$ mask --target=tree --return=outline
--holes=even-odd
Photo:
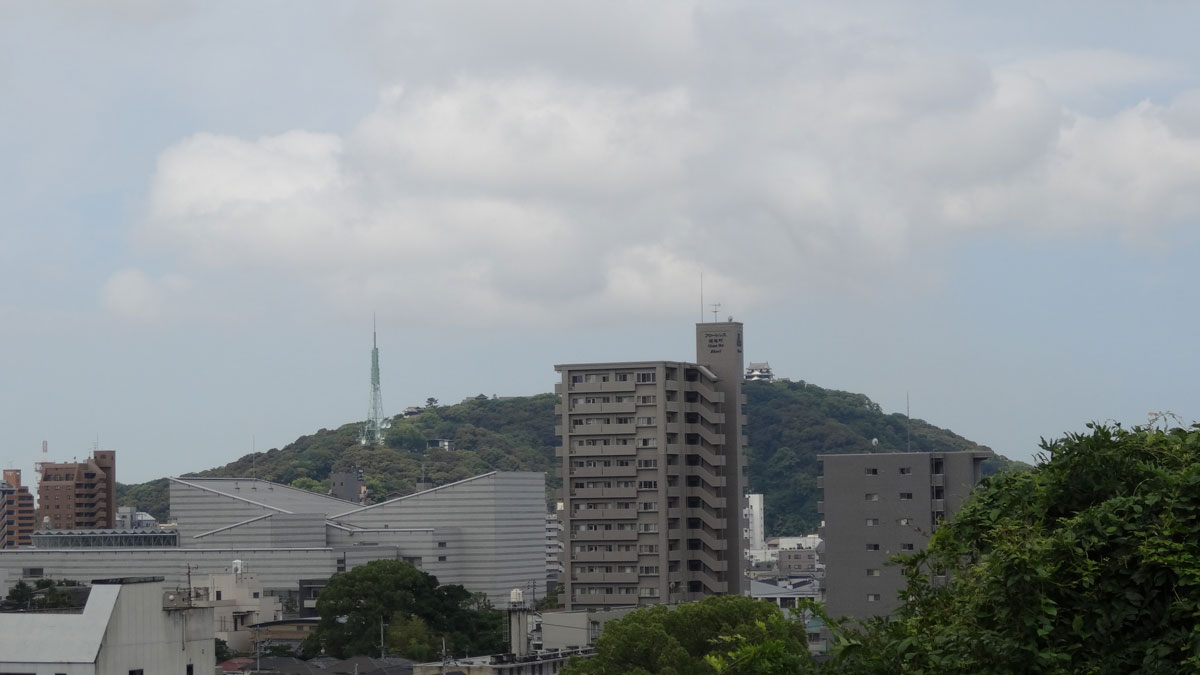
[[[430,397],[426,399],[425,406],[428,409],[432,409],[437,407],[439,403],[437,398]]]
[[[424,450],[426,445],[426,439],[419,429],[413,424],[406,422],[395,422],[386,434],[385,442],[388,447],[414,451]]]
[[[23,580],[18,580],[10,589],[6,597],[6,601],[18,607],[28,607],[33,595],[33,589]]]
[[[1089,425],[1090,432],[1043,444],[1041,464],[1032,471],[1002,474],[986,480],[951,522],[935,531],[927,550],[905,561],[907,599],[894,621],[878,621],[843,635],[835,672],[1015,673],[1194,673],[1200,666],[1200,451],[1200,425],[1167,430]]]
[[[290,487],[316,493],[323,494],[327,491],[321,482],[308,477],[301,477],[294,480],[290,483]]]
[[[398,622],[405,626],[401,641],[413,649],[414,636],[419,634],[446,638],[448,647],[456,654],[496,653],[503,645],[501,615],[488,606],[484,606],[460,585],[439,585],[436,577],[420,571],[408,563],[392,560],[377,560],[333,576],[318,598],[316,608],[321,620],[313,634],[304,644],[305,653],[327,652],[339,658],[378,652],[381,623]],[[411,618],[419,618],[428,631],[417,631]]]
[[[216,637],[215,642],[215,658],[218,664],[235,657],[235,653],[229,648],[227,641]]]
[[[800,656],[787,659],[809,669],[806,634],[802,621],[785,619],[778,607],[771,603],[740,596],[712,596],[700,602],[683,604],[674,609],[662,605],[638,609],[619,619],[608,623],[596,644],[596,656],[586,660],[571,660],[563,675],[686,675],[712,673],[752,673],[748,664],[765,665],[765,659],[740,661],[740,650],[749,645],[770,644],[770,649]]]

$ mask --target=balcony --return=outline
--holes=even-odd
[[[633,414],[637,408],[635,402],[626,402],[616,403],[610,402],[608,403],[582,403],[573,406],[570,411],[573,414],[598,413],[622,413]]]
[[[936,487],[941,487],[945,485],[945,478],[944,474],[935,474],[930,476],[930,485]]]
[[[610,508],[608,509],[583,509],[572,512],[571,519],[577,521],[611,520],[616,519],[636,519],[637,513],[636,509],[618,508]]]
[[[573,563],[604,562],[636,562],[639,554],[635,551],[590,551],[588,552],[575,552],[570,555],[570,559]]]
[[[605,583],[610,583],[635,584],[638,582],[638,574],[634,572],[628,573],[604,572],[606,573],[577,573],[573,578],[573,582],[578,584]]]
[[[570,447],[569,455],[577,457],[610,456],[632,456],[637,454],[638,447],[634,445],[610,445],[606,446],[600,445],[594,446]]]
[[[636,541],[638,537],[638,532],[631,530],[608,530],[584,531],[572,530],[570,539],[575,542],[592,541]]]
[[[638,596],[631,594],[614,594],[584,594],[573,596],[572,601],[573,606],[615,606],[634,605],[638,604]]]
[[[569,477],[573,478],[616,477],[627,477],[632,478],[637,476],[637,467],[631,464],[630,466],[588,467],[572,467],[569,471]]]
[[[627,498],[632,499],[637,496],[637,489],[633,487],[625,488],[575,488],[570,490],[570,496],[580,499],[589,498]],[[583,511],[584,515],[589,512]]]
[[[613,381],[607,382],[591,382],[571,383],[568,390],[573,393],[625,392],[632,392],[636,389],[637,383],[630,381],[623,382]]]

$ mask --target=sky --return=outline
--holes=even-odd
[[[1084,430],[1089,420],[1144,424],[1152,411],[1198,420],[1200,205],[1200,4],[1179,2],[631,2],[159,2],[96,0],[86,3],[0,2],[0,466],[24,469],[30,485],[44,439],[54,462],[86,457],[94,445],[117,451],[119,481],[129,483],[208,468],[367,416],[372,316],[377,317],[385,411],[479,394],[524,395],[552,391],[556,363],[694,358],[693,326],[706,302],[745,324],[747,360],[769,361],[777,375],[868,395],[890,413],[903,411],[1027,462],[1042,439]]]

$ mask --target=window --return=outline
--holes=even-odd
[[[639,544],[638,547],[638,553],[657,553],[659,549],[657,544]]]
[[[865,493],[865,501],[879,501],[879,497],[878,493]]]
[[[868,467],[864,469],[865,475],[878,475],[878,469],[873,467]]]
[[[636,378],[637,383],[651,383],[656,382],[656,373],[652,372],[643,372],[641,373],[637,373]]]
[[[639,459],[637,463],[638,468],[653,468],[657,467],[657,459]]]
[[[222,591],[220,590],[216,590],[215,593],[215,600],[219,601],[222,600]]]
[[[880,594],[867,594],[867,602],[876,602],[880,601]]]
[[[447,546],[447,542],[441,541],[437,543],[437,547],[440,548],[446,548]]]
[[[913,493],[909,492],[901,492],[899,496],[900,500],[913,500]]]
[[[639,504],[639,511],[648,512],[653,512],[658,510],[657,502],[643,502]]]
[[[880,545],[876,543],[866,543],[866,551],[880,551]]]
[[[913,543],[901,543],[901,550],[908,551],[913,551],[915,547]]]
[[[191,663],[186,666],[186,675],[194,675],[194,667]]]
[[[651,533],[658,532],[658,523],[639,523],[638,531],[644,533]]]
[[[879,518],[866,518],[866,526],[879,526]]]
[[[625,382],[629,381],[630,373],[615,373],[615,381],[621,382]]]
[[[658,566],[654,565],[649,565],[645,566],[640,566],[638,572],[641,575],[656,575],[660,572]]]
[[[645,416],[641,417],[637,417],[636,422],[638,426],[652,426],[656,424],[656,418],[652,416]]]
[[[447,560],[447,556],[441,555],[443,556],[438,556],[438,562],[446,562]]]
[[[657,438],[639,438],[637,443],[638,447],[657,447]]]
[[[128,675],[144,675],[144,673],[143,669],[132,669],[128,671]]]
[[[871,577],[876,577],[880,576],[880,569],[866,569],[866,576]]]
[[[912,472],[912,468],[910,467],[900,467],[898,472],[902,475],[910,475]]]
[[[638,404],[648,405],[656,403],[656,395],[642,395],[638,397]]]
[[[913,519],[911,518],[903,518],[899,519],[899,524],[902,525],[912,525],[913,523]]]
[[[638,485],[639,489],[657,489],[657,481],[651,480],[647,481],[639,481]]]
[[[260,597],[260,592],[259,592],[256,591],[252,593],[252,598],[257,599],[261,598]]]

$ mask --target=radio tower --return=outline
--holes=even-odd
[[[373,347],[371,355],[371,383],[369,411],[359,442],[364,446],[377,446],[383,443],[383,432],[390,426],[390,422],[383,417],[380,383],[379,360],[379,352],[377,344],[375,321],[373,316]]]

